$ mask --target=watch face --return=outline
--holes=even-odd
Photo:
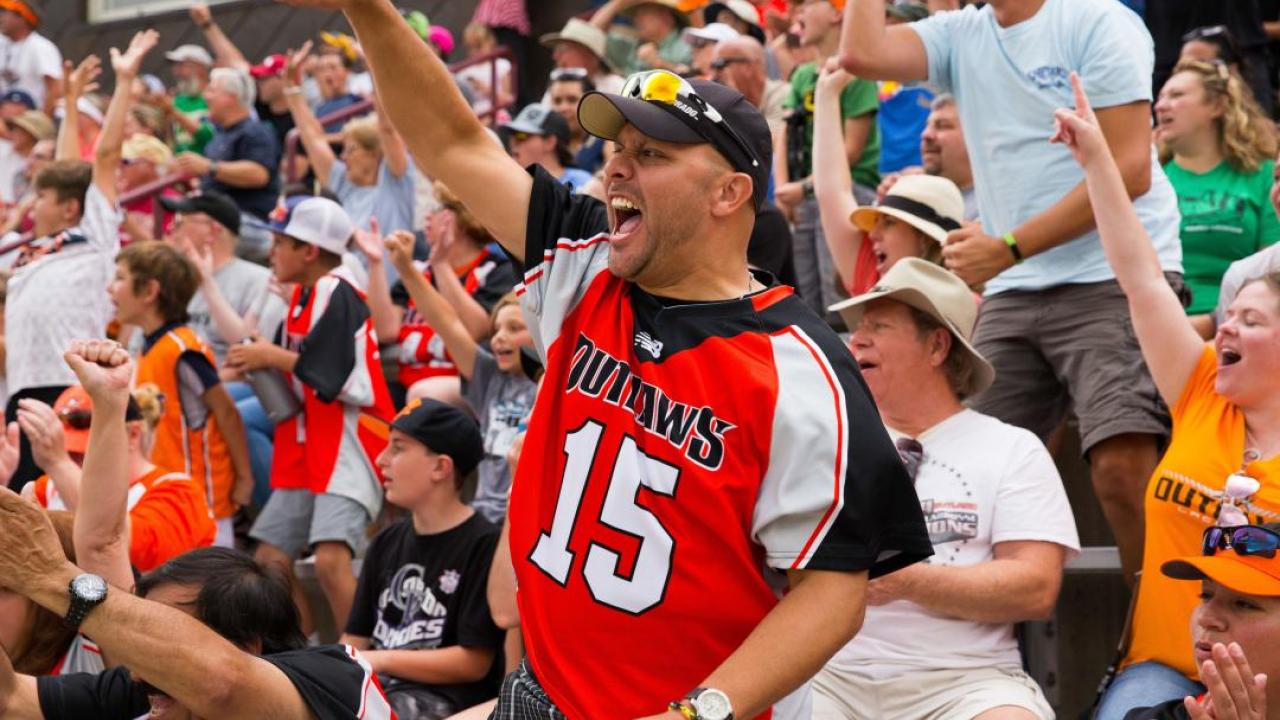
[[[90,602],[96,602],[102,599],[106,595],[107,589],[107,584],[102,578],[96,575],[86,573],[77,576],[72,582],[72,586],[76,595]]]
[[[707,720],[724,720],[732,716],[732,709],[729,699],[723,692],[712,689],[703,691],[692,701],[699,716]]]

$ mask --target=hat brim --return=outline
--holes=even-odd
[[[646,136],[657,140],[681,144],[699,144],[710,142],[687,125],[656,104],[634,98],[627,98],[619,95],[593,91],[584,96],[578,105],[578,118],[580,126],[589,134],[608,140],[616,140],[623,127],[629,124]]]
[[[63,422],[64,447],[68,453],[76,453],[82,455],[86,453],[89,440],[89,429],[77,429],[69,427]]]
[[[180,213],[185,213],[196,212],[189,198],[183,197],[167,197],[159,194],[158,199],[162,207],[169,212]]]
[[[689,19],[686,13],[680,10],[678,6],[657,0],[645,0],[634,5],[621,12],[630,18],[638,8],[646,6],[658,7],[669,11],[673,16],[677,25],[677,29],[683,29],[691,24]]]
[[[1230,553],[1211,556],[1186,557],[1165,562],[1161,567],[1162,575],[1179,580],[1201,580],[1208,579],[1235,592],[1248,595],[1271,597],[1280,597],[1280,578],[1252,566],[1246,559]],[[1280,558],[1268,559],[1256,558],[1261,561],[1280,563]]]
[[[953,337],[967,351],[974,373],[974,386],[971,394],[976,394],[991,386],[995,378],[995,369],[987,359],[979,353],[974,345],[951,323],[943,315],[928,296],[915,288],[906,287],[871,291],[830,306],[829,311],[839,313],[850,329],[855,328],[859,323],[865,311],[865,306],[874,301],[882,299],[894,300],[927,313],[950,331]]]
[[[944,242],[948,232],[938,225],[920,218],[910,213],[897,208],[877,206],[859,207],[850,216],[850,222],[865,233],[869,233],[874,227],[879,216],[886,215],[893,217],[902,221],[925,234],[940,244]]]
[[[520,123],[516,121],[501,125],[501,129],[510,132],[522,132],[537,135],[548,135],[553,134],[548,131],[540,127],[530,124]]]

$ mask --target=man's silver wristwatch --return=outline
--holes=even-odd
[[[69,584],[69,608],[64,620],[69,627],[77,629],[91,610],[103,602],[106,598],[108,590],[108,585],[102,577],[88,573],[83,573],[74,577]]]
[[[719,690],[711,688],[696,688],[684,698],[695,711],[697,720],[734,720],[731,702],[726,694]]]

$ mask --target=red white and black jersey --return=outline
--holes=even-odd
[[[365,301],[345,267],[339,266],[308,288],[296,287],[281,331],[280,344],[300,354],[290,379],[303,404],[302,412],[276,425],[271,482],[272,489],[302,489],[348,497],[364,506],[372,519],[379,514],[383,494],[375,460],[387,443],[388,425],[394,413],[382,371],[377,340]]]
[[[331,645],[270,655],[262,657],[286,675],[314,716],[320,720],[395,720],[395,716],[368,662],[352,647],[341,645]],[[144,715],[148,711],[147,686],[135,681],[126,667],[115,667],[97,675],[81,674],[41,677],[37,679],[37,692],[42,716],[48,720],[96,718],[126,720]]]
[[[666,704],[693,689],[727,658],[778,602],[777,587],[785,569],[866,570],[877,576],[927,557],[932,551],[915,494],[846,346],[786,286],[776,286],[740,300],[689,304],[655,297],[607,272],[606,210],[597,202],[569,192],[538,168],[530,206],[522,303],[547,370],[533,411],[510,502],[510,543],[518,579],[520,612],[530,663],[554,703],[571,719],[631,718],[664,712]],[[795,717],[802,702],[794,696],[760,717]]]

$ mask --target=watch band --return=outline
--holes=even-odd
[[[84,597],[76,590],[76,580],[83,576],[77,576],[68,583],[69,603],[68,611],[64,618],[64,622],[72,629],[78,629],[89,613],[93,609],[103,602],[106,596],[105,592],[95,600]]]
[[[686,720],[699,720],[696,709],[685,699],[680,701],[672,701],[669,705],[669,710],[673,710],[681,713]]]

